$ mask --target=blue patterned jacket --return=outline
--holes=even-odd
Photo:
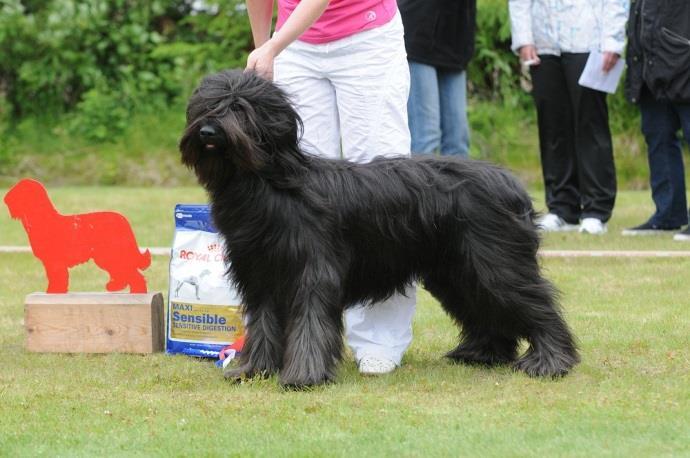
[[[538,54],[560,55],[561,52],[580,53],[595,50],[615,52],[622,56],[625,45],[625,28],[629,5],[629,0],[509,0],[509,6],[512,35],[512,49],[516,52],[522,46],[531,44],[536,46]]]

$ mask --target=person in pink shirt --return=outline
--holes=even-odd
[[[357,162],[367,162],[378,156],[410,156],[410,135],[407,116],[407,102],[410,82],[401,20],[395,0],[277,0],[278,16],[275,32],[271,35],[274,0],[246,0],[256,50],[250,52],[246,67],[269,79],[274,79],[290,96],[305,125],[300,146],[306,151],[326,158],[342,158]],[[392,372],[401,363],[402,357],[412,340],[412,320],[415,309],[415,288],[411,286],[405,295],[399,294],[373,308],[358,306],[345,311],[345,335],[362,375],[376,375]]]

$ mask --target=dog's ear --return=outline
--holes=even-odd
[[[256,172],[269,179],[279,176],[289,169],[295,171],[302,168],[307,160],[299,149],[299,137],[302,130],[302,122],[286,92],[272,82],[264,79],[252,72],[243,72],[239,78],[241,82],[233,93],[234,100],[230,104],[230,119],[237,118],[238,132],[246,134],[247,139],[235,134],[236,149],[234,158],[240,167]]]
[[[227,114],[218,120],[220,125],[225,133],[227,142],[227,152],[229,157],[238,168],[246,171],[259,172],[265,167],[270,160],[270,151],[266,148],[269,135],[257,110],[247,100],[240,98],[235,98],[228,108]]]
[[[251,88],[256,90],[253,94],[236,94],[225,116],[218,120],[226,135],[230,157],[238,168],[256,173],[268,177],[273,176],[277,169],[282,169],[298,167],[306,161],[298,146],[301,121],[285,94],[270,82],[262,80],[261,86]]]

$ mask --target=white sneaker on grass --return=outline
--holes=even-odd
[[[607,229],[606,225],[599,219],[590,217],[582,219],[579,229],[579,233],[586,233],[594,235],[601,235],[606,233]]]
[[[674,241],[681,241],[686,242],[690,241],[690,226],[687,227],[687,228],[682,231],[675,234],[673,238]]]
[[[548,213],[537,220],[537,225],[538,229],[547,232],[554,232],[573,231],[578,229],[578,225],[572,224],[567,223],[564,219],[557,215],[553,213]]]
[[[387,359],[381,358],[374,356],[364,356],[359,360],[358,366],[360,374],[373,376],[389,374],[395,370],[397,366],[394,362]]]

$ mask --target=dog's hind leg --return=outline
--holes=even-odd
[[[321,384],[335,379],[337,364],[341,358],[343,343],[342,333],[343,329],[342,308],[339,303],[341,295],[339,280],[334,269],[326,265],[317,265],[312,272],[304,272],[299,280],[298,292],[289,314],[286,338],[286,347],[283,367],[280,373],[280,383],[285,386],[299,388]]]
[[[461,340],[458,346],[446,354],[447,357],[457,362],[490,366],[512,363],[515,359],[518,342],[516,337],[510,333],[500,333],[488,323],[483,322],[482,317],[475,314],[471,302],[471,298],[465,296],[462,289],[458,287],[458,282],[449,281],[447,273],[427,277],[424,283],[427,290],[437,298],[446,312],[452,317],[460,329]]]
[[[224,372],[225,379],[238,380],[247,377],[260,376],[267,377],[279,371],[282,365],[282,357],[284,349],[284,324],[275,307],[269,300],[260,301],[261,306],[253,306],[253,302],[250,298],[245,305],[245,316],[247,321],[244,345],[240,354],[238,367],[229,367]]]
[[[524,259],[520,267],[519,271],[506,278],[498,293],[494,290],[494,308],[504,307],[501,320],[506,326],[511,321],[515,330],[528,341],[529,347],[526,353],[515,362],[514,368],[523,371],[531,376],[559,377],[567,374],[579,361],[579,357],[575,340],[569,328],[561,315],[557,300],[557,291],[540,273],[536,256],[532,259]]]
[[[518,359],[514,366],[516,370],[521,370],[531,376],[545,376],[558,377],[566,375],[580,360],[575,340],[568,326],[561,315],[556,299],[557,295],[553,286],[545,279],[540,276],[536,260],[533,261],[534,281],[525,286],[523,290],[518,292],[522,301],[519,315],[527,328],[526,337],[529,347],[525,354]]]
[[[462,260],[455,270],[462,270],[462,279],[460,283],[465,301],[462,321],[470,340],[461,343],[457,350],[470,350],[472,345],[481,342],[483,336],[498,346],[504,339],[526,338],[530,345],[528,352],[516,362],[514,367],[532,376],[561,376],[566,374],[579,360],[573,336],[560,313],[556,299],[556,289],[541,275],[536,254],[537,238],[532,232],[514,226],[511,240],[483,239],[480,235],[466,245]]]
[[[130,293],[147,293],[147,286],[145,278],[138,270],[133,271],[135,272],[130,273],[129,277],[127,281],[130,289]]]

